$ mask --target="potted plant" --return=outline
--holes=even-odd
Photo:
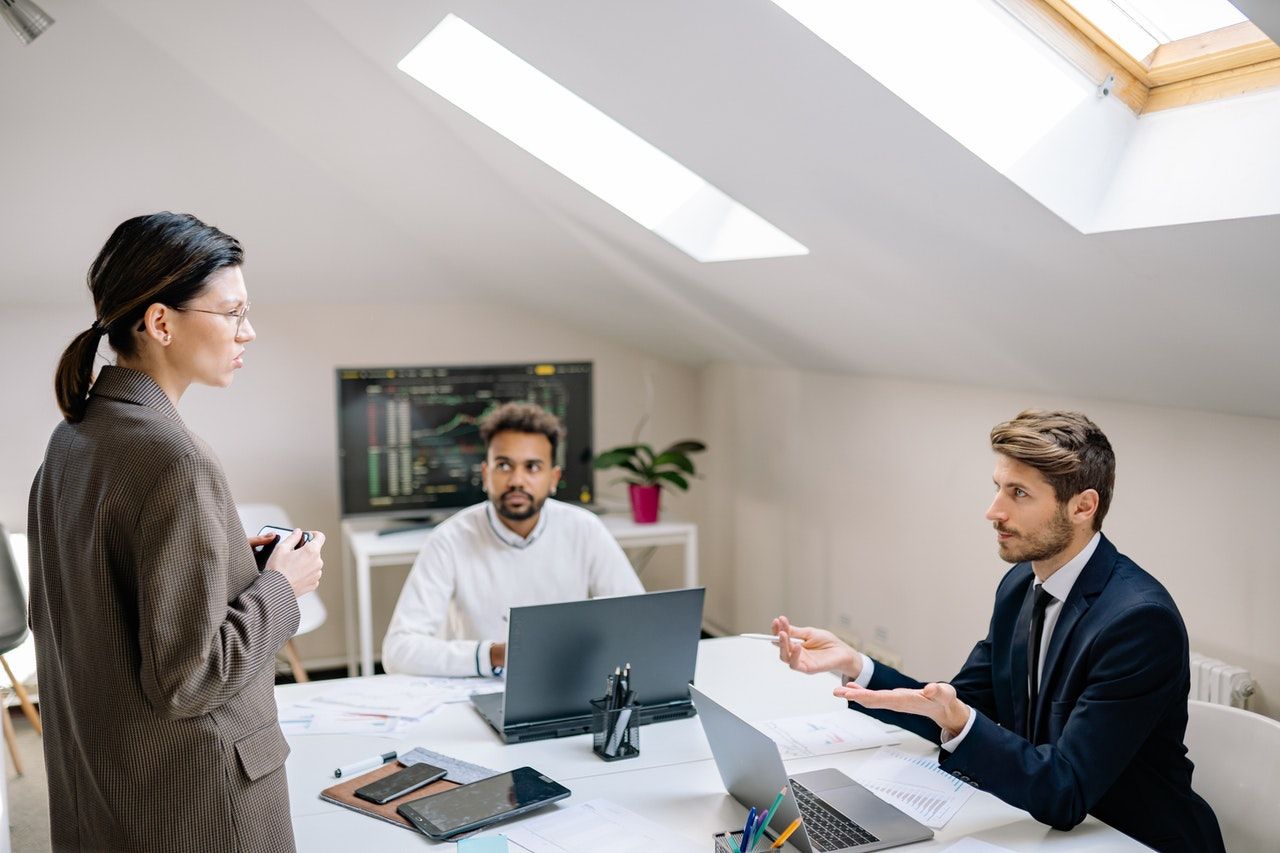
[[[687,491],[690,478],[696,476],[695,466],[688,455],[706,450],[704,443],[694,440],[682,440],[657,453],[650,445],[641,443],[617,447],[601,453],[593,462],[596,469],[621,468],[627,473],[612,482],[628,482],[633,519],[638,523],[653,523],[658,520],[660,497],[660,490],[664,487]]]

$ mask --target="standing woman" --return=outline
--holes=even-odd
[[[88,272],[97,319],[66,348],[57,370],[54,389],[65,420],[55,428],[29,499],[31,626],[36,639],[53,848],[57,851],[293,851],[294,847],[284,762],[289,750],[279,726],[273,690],[276,654],[298,628],[298,597],[319,585],[323,534],[295,551],[301,530],[284,539],[260,572],[240,521],[224,472],[209,446],[185,427],[175,407],[191,383],[228,387],[253,334],[239,241],[189,215],[164,212],[130,219],[116,228]],[[90,381],[100,337],[106,336],[118,359]]]

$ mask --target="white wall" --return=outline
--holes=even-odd
[[[597,448],[628,442],[644,408],[644,376],[651,373],[655,384],[655,410],[643,437],[654,443],[701,435],[698,374],[694,368],[644,354],[511,306],[457,305],[254,307],[253,318],[260,338],[247,349],[246,364],[229,390],[192,387],[179,408],[188,425],[209,442],[220,457],[238,500],[279,502],[299,525],[321,529],[327,534],[325,579],[320,591],[330,615],[324,627],[298,639],[301,655],[309,661],[341,658],[345,653],[336,458],[335,366],[509,363],[542,360],[594,360],[595,434]],[[0,428],[0,521],[13,530],[25,530],[28,489],[58,415],[52,392],[53,370],[65,344],[92,319],[88,307],[6,306],[0,314],[0,357],[9,412]],[[374,634],[379,643],[407,570],[376,570],[374,580]],[[662,549],[642,578],[651,589],[675,585],[681,564],[677,549]],[[664,512],[697,520],[699,483],[691,496],[664,497]],[[611,471],[596,474],[602,499],[626,500],[620,487],[608,487]]]
[[[703,371],[707,434],[712,447],[703,552],[709,586],[731,588],[732,595],[711,595],[709,617],[728,631],[766,630],[769,618],[783,611],[803,624],[821,624],[901,654],[906,669],[918,677],[944,679],[954,673],[987,627],[995,585],[1007,567],[997,558],[991,526],[982,518],[993,494],[989,428],[1026,407],[1074,408],[1088,413],[1107,433],[1117,453],[1117,491],[1104,530],[1120,549],[1167,585],[1183,613],[1193,648],[1250,668],[1261,687],[1253,709],[1280,717],[1280,622],[1273,614],[1280,597],[1280,531],[1276,485],[1280,480],[1280,421],[963,387],[718,364]]]
[[[1275,153],[1280,134],[1280,90],[1273,90],[1147,114],[1138,121],[1112,182],[1085,233],[1270,215],[1280,212],[1280,159]]]

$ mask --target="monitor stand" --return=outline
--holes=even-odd
[[[433,528],[443,519],[439,516],[424,515],[420,516],[399,517],[394,520],[395,526],[385,528],[377,531],[377,535],[381,536]]]

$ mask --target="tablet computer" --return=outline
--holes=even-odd
[[[526,766],[479,781],[408,802],[397,807],[397,811],[425,835],[437,840],[444,840],[461,833],[472,831],[533,810],[570,796],[571,791],[530,767]]]

